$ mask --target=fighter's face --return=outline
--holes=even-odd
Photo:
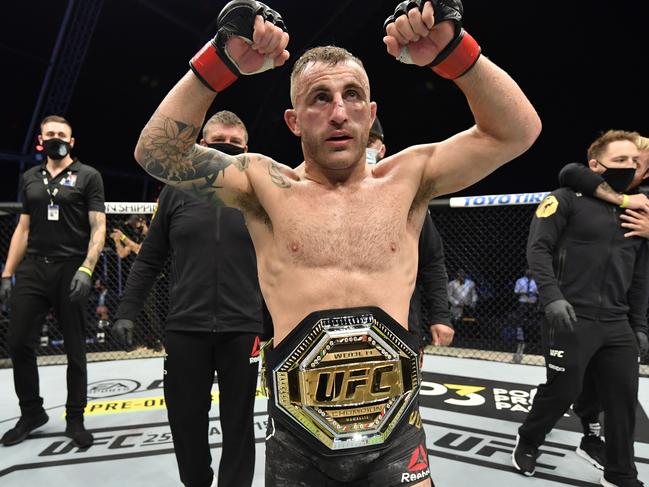
[[[298,86],[295,92],[295,107],[292,111],[294,118],[289,124],[292,131],[301,138],[305,159],[331,170],[343,170],[364,162],[369,130],[376,114],[376,104],[370,101],[369,81],[363,67],[351,61],[332,66],[327,64],[315,63],[311,65],[295,80]]]

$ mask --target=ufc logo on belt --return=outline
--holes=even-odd
[[[550,349],[550,356],[553,357],[563,358],[564,356],[564,352],[565,351],[561,350]]]
[[[360,404],[388,399],[403,394],[403,387],[401,379],[401,367],[399,361],[373,361],[368,362],[327,367],[321,367],[315,370],[301,372],[301,379],[304,404],[310,406],[339,406]]]

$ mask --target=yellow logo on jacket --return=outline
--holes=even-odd
[[[536,213],[537,218],[544,218],[548,217],[552,215],[557,211],[559,204],[558,199],[553,195],[549,195],[541,202],[537,208]]]

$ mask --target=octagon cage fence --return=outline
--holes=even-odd
[[[433,220],[443,239],[449,282],[462,270],[476,292],[471,304],[453,312],[453,322],[456,331],[452,347],[426,347],[427,353],[475,359],[543,365],[540,330],[542,311],[538,306],[528,306],[528,311],[522,314],[515,288],[516,282],[526,271],[525,251],[530,221],[536,207],[548,192],[470,196],[433,200],[430,209]],[[88,301],[86,335],[88,361],[95,361],[162,356],[163,329],[169,301],[170,261],[166,263],[137,319],[134,350],[125,351],[111,338],[110,329],[135,255],[122,258],[117,254],[113,240],[107,236],[116,228],[128,235],[129,218],[139,214],[149,222],[155,210],[155,202],[106,202],[107,234],[106,245],[94,272],[93,281],[100,280],[105,288],[95,288]],[[55,316],[51,311],[43,320],[37,352],[39,364],[60,364],[66,362],[64,341]],[[0,259],[4,262],[21,207],[21,203],[0,203]],[[11,367],[7,347],[7,334],[11,310],[7,304],[0,304],[0,367]],[[641,375],[649,375],[649,364],[641,364]],[[104,300],[100,303],[101,292]]]

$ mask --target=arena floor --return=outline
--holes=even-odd
[[[65,366],[40,367],[41,387],[50,421],[23,443],[12,447],[0,447],[0,486],[5,487],[63,486],[68,487],[150,487],[180,486],[162,396],[162,358],[89,363],[89,413],[86,417],[86,426],[95,434],[96,444],[84,451],[75,448],[62,433],[64,428]],[[528,479],[513,471],[510,461],[516,429],[529,407],[530,393],[544,377],[544,368],[536,366],[519,365],[427,355],[425,359],[421,410],[427,436],[427,443],[432,475],[437,487],[475,487],[478,478],[482,486],[597,486],[600,472],[576,455],[574,450],[580,439],[580,426],[572,415],[566,415],[551,434],[542,450],[536,476]],[[641,480],[649,484],[649,421],[645,412],[649,405],[649,378],[641,378],[636,449],[636,460]],[[12,385],[11,369],[1,369],[0,377],[0,432],[12,427],[19,413]],[[255,468],[255,486],[263,486],[264,444],[266,400],[259,397],[256,407],[257,460],[241,458],[241,468]],[[211,439],[215,467],[220,457],[221,439],[218,404],[214,404],[211,413]]]

